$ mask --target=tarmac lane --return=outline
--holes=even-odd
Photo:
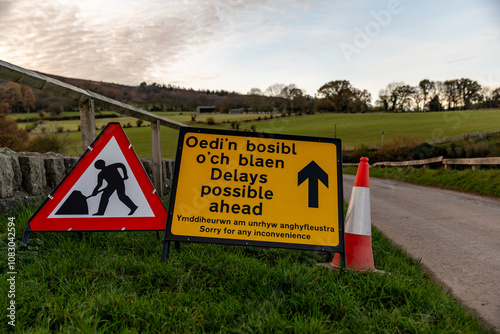
[[[442,284],[467,307],[477,314],[489,325],[494,327],[500,333],[500,199],[425,186],[420,186],[398,181],[370,178],[370,191],[372,224],[385,234],[395,244],[406,250],[413,258],[420,259],[423,266],[435,281]],[[355,175],[344,175],[344,200],[349,201]]]

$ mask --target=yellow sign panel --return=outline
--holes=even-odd
[[[172,191],[166,234],[166,239],[175,240],[211,241],[265,246],[269,243],[279,243],[271,246],[312,249],[338,249],[344,241],[339,239],[342,222],[341,174],[339,170],[340,160],[340,140],[293,136],[261,135],[230,131],[184,128],[180,132],[174,184]]]

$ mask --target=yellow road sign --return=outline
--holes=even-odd
[[[165,240],[180,240],[277,247],[338,251],[342,251],[343,235],[341,154],[340,139],[265,134],[192,128],[181,128],[165,236]]]

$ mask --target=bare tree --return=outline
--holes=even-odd
[[[399,91],[395,89],[406,84],[403,82],[392,82],[387,85],[385,89],[381,89],[379,92],[379,99],[376,103],[382,107],[386,111],[396,111],[398,106],[400,97]]]
[[[422,105],[422,111],[426,110],[425,109],[425,100],[424,95],[420,87],[419,86],[415,86],[417,87],[414,87],[414,91],[413,98],[415,102],[416,107],[415,109],[417,112],[420,111],[420,102],[424,101]]]
[[[265,95],[272,97],[283,97],[281,96],[284,86],[285,88],[285,84],[281,84],[277,83],[268,87],[265,91]]]
[[[261,89],[257,88],[251,88],[247,95],[264,95]]]

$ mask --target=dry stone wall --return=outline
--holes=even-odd
[[[72,168],[78,160],[78,157],[70,157],[51,152],[43,154],[34,152],[15,152],[7,148],[0,147],[0,213],[8,213],[15,209],[16,206],[23,206],[48,195],[61,181]],[[170,159],[162,159],[163,177],[162,186],[166,189],[170,187],[171,181],[173,176],[174,160]],[[152,180],[153,162],[151,158],[140,159],[150,179]]]

